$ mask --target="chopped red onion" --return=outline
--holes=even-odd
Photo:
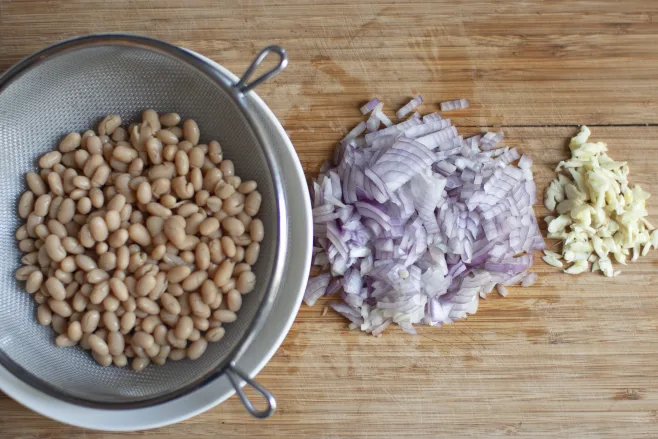
[[[366,123],[368,133],[374,132],[378,130],[381,120],[376,116],[381,111],[383,107],[383,103],[379,103],[373,110]]]
[[[389,127],[393,125],[392,121],[382,112],[381,111],[376,113],[377,118],[387,127]]]
[[[504,137],[504,133],[500,132],[495,133],[493,132],[489,132],[482,136],[479,142],[480,148],[483,151],[490,151],[495,147],[502,141]]]
[[[423,122],[426,123],[433,121],[441,120],[444,118],[437,112],[433,112],[435,113],[426,114],[428,115],[423,116]]]
[[[329,263],[328,255],[324,252],[319,252],[321,253],[317,253],[313,259],[313,265],[323,267]]]
[[[331,275],[328,273],[322,273],[310,279],[307,285],[304,296],[304,301],[310,306],[314,305],[317,300],[318,299],[325,294],[325,292],[331,280]]]
[[[533,163],[533,159],[527,155],[523,154],[525,155],[522,155],[518,163],[518,167],[521,169],[530,169]]]
[[[342,315],[348,319],[353,323],[359,326],[363,324],[364,320],[360,313],[354,308],[345,303],[334,302],[330,302],[329,306]]]
[[[536,200],[536,190],[531,170],[532,159],[513,148],[495,148],[504,138],[503,133],[488,133],[463,139],[449,121],[434,113],[421,118],[417,113],[395,126],[381,112],[381,102],[376,102],[368,121],[371,127],[383,122],[388,127],[359,136],[367,130],[366,122],[359,124],[336,149],[332,166],[327,163],[312,186],[315,247],[314,264],[331,270],[310,280],[304,299],[310,306],[322,295],[340,292],[343,302],[331,302],[330,306],[363,331],[379,335],[393,322],[412,335],[415,324],[442,325],[451,323],[477,311],[479,301],[495,289],[506,296],[508,285],[530,286],[537,280],[536,274],[526,272],[533,264],[532,251],[545,248],[532,208]],[[511,164],[518,160],[518,167]]]
[[[520,285],[524,287],[529,287],[535,284],[538,278],[536,273],[529,273],[523,280]]]
[[[470,107],[470,103],[468,99],[459,99],[457,100],[441,102],[440,105],[441,111],[449,111],[453,110],[466,109]]]
[[[343,141],[348,141],[353,139],[365,132],[367,127],[366,122],[362,121],[346,135],[343,139]]]
[[[375,139],[386,136],[397,135],[402,132],[414,126],[423,125],[422,119],[413,117],[408,119],[401,123],[394,125],[373,133],[366,134],[365,139],[367,144],[372,144]]]
[[[327,287],[324,294],[326,295],[330,295],[335,294],[339,292],[341,288],[341,280],[338,278],[333,278],[332,280]]]
[[[412,127],[407,129],[402,133],[405,137],[413,139],[420,137],[425,136],[432,133],[446,129],[452,125],[450,119],[439,120],[433,121],[427,121],[423,118],[423,124]]]
[[[427,169],[434,163],[435,159],[434,155],[429,149],[419,142],[405,137],[400,137],[395,144],[382,155],[369,169],[383,181],[389,191],[395,191],[410,180],[414,176]]]
[[[418,95],[405,105],[396,112],[396,118],[401,119],[411,112],[417,107],[421,105],[423,101],[422,96]]]
[[[361,113],[364,115],[376,109],[376,107],[380,105],[380,101],[379,99],[375,97],[363,106],[360,109]],[[381,108],[380,106],[380,110],[381,112]]]
[[[418,142],[426,146],[431,149],[435,148],[442,144],[444,144],[450,139],[455,138],[459,135],[454,125],[440,131],[434,132],[425,136],[416,139]]]

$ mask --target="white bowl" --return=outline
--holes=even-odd
[[[294,320],[300,305],[308,278],[312,249],[312,218],[310,200],[306,188],[306,182],[301,165],[291,142],[277,118],[254,91],[247,93],[247,99],[262,123],[271,144],[280,163],[288,200],[291,242],[301,243],[289,249],[285,265],[286,271],[274,304],[263,326],[249,347],[237,362],[238,367],[251,377],[255,376],[267,363],[281,344]],[[161,427],[179,422],[201,413],[223,402],[235,393],[228,378],[224,375],[212,382],[181,398],[148,408],[123,410],[102,410],[70,404],[50,396],[28,385],[0,365],[0,390],[25,406],[45,416],[67,424],[91,429],[111,431],[131,431]],[[229,71],[205,57],[190,51],[212,65],[236,83],[239,78]],[[285,405],[285,400],[278,403]]]

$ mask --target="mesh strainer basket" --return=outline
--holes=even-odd
[[[198,56],[172,45],[145,37],[121,35],[93,35],[58,43],[22,61],[0,77],[0,216],[0,251],[5,261],[0,271],[0,364],[30,385],[59,399],[82,406],[106,409],[145,408],[183,396],[226,373],[248,411],[254,416],[267,417],[274,411],[275,401],[270,394],[236,367],[236,361],[248,346],[269,312],[281,280],[286,251],[287,233],[285,196],[270,145],[266,144],[260,123],[252,114],[244,96],[249,90],[283,70],[287,64],[285,50],[275,46],[264,48],[237,84]],[[24,173],[37,169],[37,158],[54,147],[63,134],[95,127],[106,114],[119,114],[124,121],[136,120],[146,107],[161,112],[178,112],[183,119],[192,118],[199,123],[203,143],[216,138],[223,147],[225,157],[234,160],[237,175],[256,181],[263,198],[260,214],[265,226],[265,237],[256,267],[257,287],[244,300],[236,322],[226,325],[226,334],[220,343],[211,343],[203,356],[195,361],[169,362],[163,366],[150,366],[140,373],[125,368],[101,367],[81,348],[56,348],[52,328],[38,325],[35,318],[35,302],[12,276],[20,264],[20,255],[13,234],[20,223],[16,210],[16,201],[25,188]],[[257,411],[241,390],[241,378],[266,397],[268,408]],[[270,52],[279,55],[278,65],[249,83],[249,78]]]

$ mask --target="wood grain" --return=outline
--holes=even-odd
[[[393,110],[418,92],[426,98],[425,112],[433,111],[440,100],[468,97],[474,108],[451,115],[464,132],[476,132],[487,126],[504,126],[508,142],[533,155],[540,191],[552,177],[555,164],[566,155],[566,142],[580,123],[592,124],[595,138],[609,143],[612,157],[630,161],[632,180],[658,195],[658,88],[655,84],[658,76],[658,3],[650,0],[604,1],[357,1],[195,1],[0,0],[0,71],[39,48],[58,40],[90,32],[135,32],[158,37],[203,53],[239,74],[261,47],[277,42],[288,49],[292,63],[284,74],[257,89],[287,129],[309,175],[314,174],[340,137],[360,120],[357,106],[376,94]],[[592,275],[570,277],[539,263],[540,281],[530,289],[515,288],[506,299],[495,297],[483,302],[477,315],[446,328],[422,328],[414,338],[393,329],[379,339],[347,330],[344,320],[331,312],[322,317],[323,304],[310,309],[303,306],[288,338],[258,378],[277,396],[281,408],[271,420],[259,421],[249,418],[235,398],[204,414],[175,426],[132,434],[105,434],[64,426],[33,413],[5,397],[0,397],[0,438],[246,437],[337,438],[429,437],[658,438],[658,342],[655,336],[658,325],[657,255],[652,253],[611,282]],[[658,220],[658,202],[650,200],[650,214]]]

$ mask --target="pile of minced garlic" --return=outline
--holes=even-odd
[[[626,162],[617,162],[607,155],[607,144],[600,142],[587,142],[591,132],[586,126],[582,126],[579,134],[572,138],[570,143],[571,159],[560,162],[556,170],[558,176],[548,187],[545,194],[545,207],[554,214],[545,218],[548,225],[548,238],[562,241],[562,254],[546,250],[543,260],[553,266],[562,267],[566,264],[572,264],[563,271],[569,274],[577,274],[587,271],[591,262],[591,272],[601,271],[607,278],[616,276],[621,272],[613,269],[611,258],[625,266],[628,256],[633,263],[640,255],[645,256],[652,246],[658,249],[658,234],[654,227],[646,218],[648,214],[645,205],[650,195],[638,186],[629,187],[628,180],[629,169]]]

